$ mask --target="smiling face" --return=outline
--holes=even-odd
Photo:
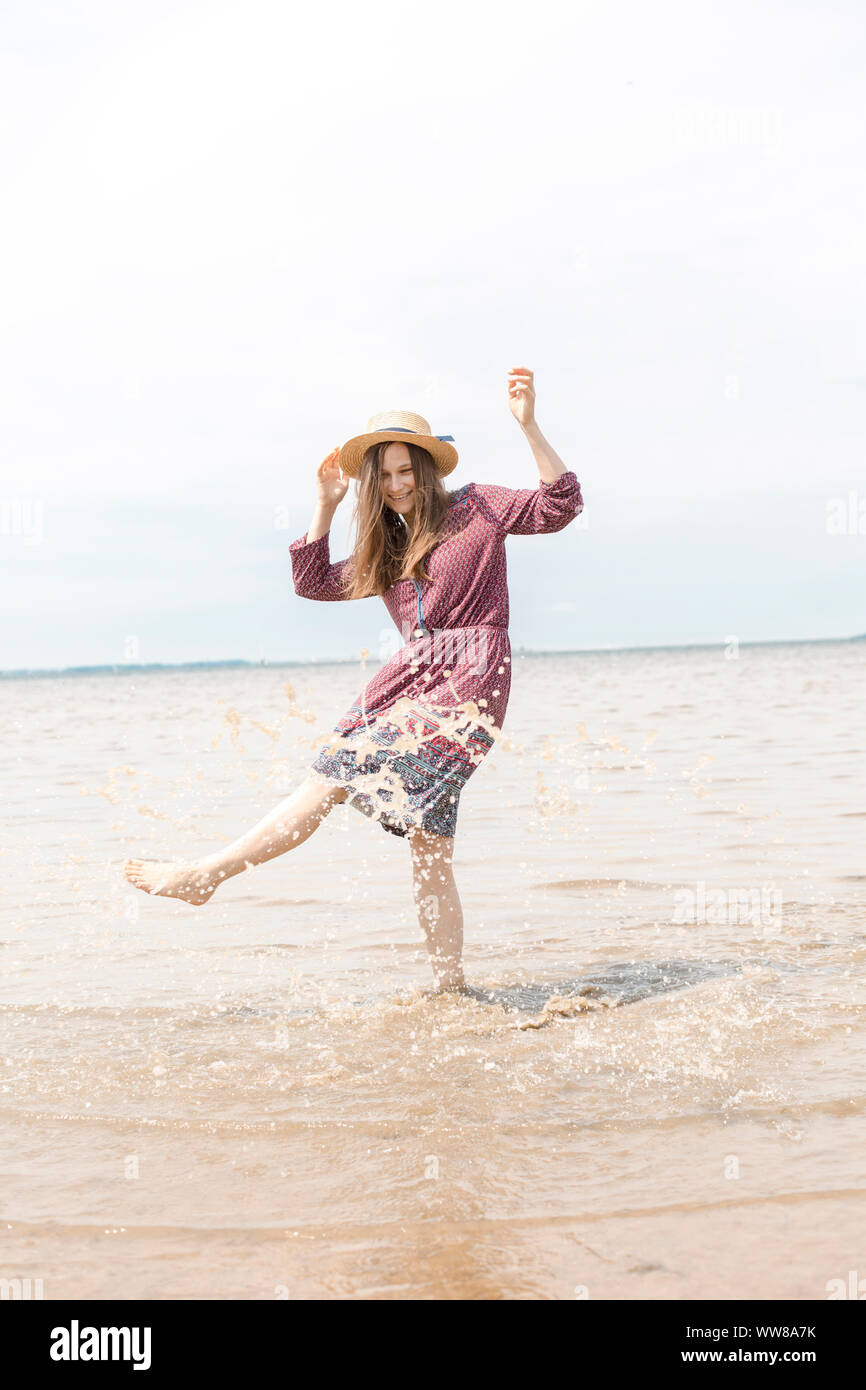
[[[395,441],[388,443],[382,453],[380,472],[380,484],[383,500],[386,506],[408,520],[414,510],[416,486],[410,453],[407,445]]]

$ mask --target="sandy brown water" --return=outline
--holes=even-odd
[[[126,855],[191,857],[234,837],[290,791],[371,668],[351,665],[106,674],[0,681],[5,791],[0,936],[0,1277],[41,1279],[45,1298],[826,1299],[831,1279],[866,1278],[866,727],[862,707],[866,642],[709,649],[519,656],[505,737],[471,780],[461,801],[455,868],[466,914],[466,966],[476,997],[424,997],[431,976],[412,898],[408,846],[344,805],[305,846],[230,883],[203,910],[138,894],[120,875]]]

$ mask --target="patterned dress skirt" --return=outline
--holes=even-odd
[[[461,707],[433,707],[404,696],[378,717],[367,715],[358,704],[351,707],[309,770],[350,790],[348,803],[397,836],[405,836],[411,827],[451,838],[455,836],[460,794],[468,779],[493,745],[495,733],[472,700]]]

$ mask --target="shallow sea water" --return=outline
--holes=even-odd
[[[297,785],[320,743],[372,671],[360,664],[85,675],[0,681],[5,757],[0,1002],[0,1277],[42,1279],[45,1298],[679,1299],[826,1298],[828,1281],[866,1273],[866,789],[866,730],[861,712],[866,643],[845,642],[713,649],[514,656],[514,686],[505,735],[469,782],[461,801],[454,866],[464,905],[469,997],[426,997],[432,979],[413,904],[408,846],[351,808],[338,806],[309,843],[227,884],[204,909],[137,894],[119,871],[124,857],[193,857],[233,838]]]

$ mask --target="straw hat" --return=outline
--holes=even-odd
[[[372,416],[368,421],[366,432],[347,441],[340,450],[339,463],[343,472],[352,477],[358,477],[365,452],[373,444],[386,441],[415,443],[429,451],[441,476],[448,474],[457,466],[458,455],[450,435],[436,436],[431,433],[429,423],[421,416],[411,412],[401,411],[386,411]]]

